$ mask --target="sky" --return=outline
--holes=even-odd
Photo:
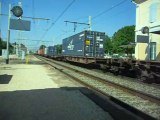
[[[91,27],[93,31],[105,32],[106,35],[112,37],[115,32],[119,29],[125,26],[131,25],[135,25],[135,14],[136,8],[135,4],[130,1],[132,0],[0,0],[2,5],[1,12],[3,14],[8,14],[9,8],[10,3],[12,7],[18,5],[18,1],[22,3],[23,12],[23,16],[27,17],[38,18],[45,18],[50,20],[35,19],[27,18],[22,17],[23,20],[31,21],[31,31],[23,31],[11,30],[10,38],[10,42],[13,43],[15,42],[24,44],[31,50],[37,50],[41,44],[48,46],[56,45],[57,44],[61,44],[63,39],[70,36],[80,32],[88,29],[87,25],[77,25],[75,32],[74,29],[74,24],[68,23],[67,24],[63,21],[71,21],[84,23],[88,23],[88,17],[91,16],[92,27]],[[7,39],[8,17],[1,15],[0,18],[0,25],[2,37],[3,41]],[[17,18],[12,15],[12,18],[17,19]]]

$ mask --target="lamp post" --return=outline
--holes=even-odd
[[[7,37],[8,35],[7,40],[7,51],[6,64],[9,64],[9,48],[10,34],[10,24],[11,12],[12,12],[14,16],[19,17],[21,17],[23,13],[23,11],[21,7],[19,6],[14,6],[11,10],[11,4],[9,4],[9,9],[8,22],[8,33]]]
[[[148,60],[150,60],[150,41],[149,32],[149,28],[150,27],[146,26],[142,28],[141,31],[143,34],[147,34],[148,36]]]
[[[8,35],[7,40],[7,48],[6,46],[7,50],[6,63],[7,64],[9,64],[9,48],[10,34],[10,21],[11,15],[10,11],[11,7],[11,4],[9,4],[9,9],[8,22],[8,33],[7,37]]]

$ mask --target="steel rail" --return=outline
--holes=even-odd
[[[129,105],[126,103],[125,103],[122,101],[110,95],[105,92],[104,92],[93,86],[87,83],[82,81],[78,78],[69,74],[69,73],[64,72],[63,69],[58,68],[53,65],[54,64],[56,64],[60,66],[75,72],[78,73],[82,74],[80,75],[85,75],[86,77],[90,77],[96,80],[101,82],[103,81],[104,84],[106,84],[103,79],[102,80],[101,80],[99,78],[91,75],[91,76],[85,73],[78,70],[76,70],[67,66],[59,64],[51,60],[46,58],[41,58],[43,57],[39,58],[38,56],[39,59],[44,61],[45,59],[45,62],[49,64],[51,66],[63,73],[72,78],[76,81],[88,88],[93,91],[97,92],[98,94],[106,96],[107,98],[116,103],[120,104],[122,105],[119,105],[123,107],[124,105],[126,109],[127,108],[130,111],[134,113],[138,113],[137,115],[143,118],[143,117],[149,119],[153,120],[156,119],[151,116],[145,113],[134,107]],[[108,86],[109,85],[111,85],[112,85],[112,86],[117,88],[117,87],[116,85],[113,85],[114,83],[113,84],[109,82]],[[121,88],[122,87],[118,87],[120,90]]]
[[[71,70],[75,72],[77,72],[81,74],[82,75],[84,75],[98,81],[102,82],[102,83],[110,85],[114,87],[114,88],[118,88],[119,89],[127,92],[131,94],[142,98],[148,100],[157,104],[160,104],[160,98],[154,96],[140,91],[134,90],[136,89],[129,88],[125,86],[115,83],[111,82],[112,81],[108,81],[105,79],[101,78],[94,75],[88,74],[82,71],[78,70],[75,69],[61,64],[57,63],[50,59],[44,58],[48,61],[53,62],[53,63],[61,66]]]

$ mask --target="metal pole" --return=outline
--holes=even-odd
[[[88,30],[91,31],[92,30],[91,25],[91,16],[89,16],[89,21],[88,22],[89,26]]]
[[[18,44],[18,57],[20,57],[20,48],[21,50],[20,45],[21,33],[19,29],[18,34],[18,39],[19,37]]]
[[[1,1],[0,3],[0,15],[1,13]],[[1,14],[0,16],[0,27],[1,25]],[[1,37],[1,26],[0,28],[0,39]]]
[[[8,23],[8,32],[7,45],[7,53],[6,64],[9,64],[9,48],[10,34],[10,27],[9,29],[10,25],[10,19],[11,15],[10,12],[11,8],[11,4],[9,4],[9,10]]]
[[[150,33],[148,31],[148,39],[149,37],[148,44],[148,59],[150,62],[151,58],[150,47]]]

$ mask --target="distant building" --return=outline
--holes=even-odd
[[[27,52],[27,47],[25,45],[21,44],[19,46],[19,50],[21,50],[25,52],[26,54]]]
[[[136,27],[135,31],[136,33],[135,40],[136,44],[135,51],[135,58],[141,60],[160,60],[160,0],[133,0],[133,1],[136,5]],[[142,33],[142,28],[143,30],[144,33]],[[148,32],[147,34],[147,30],[148,28]],[[144,28],[146,29],[143,29]]]
[[[15,50],[16,48],[16,55],[19,57],[21,57],[27,54],[27,50],[28,51],[26,46],[22,44],[17,44],[15,45],[14,46]]]

